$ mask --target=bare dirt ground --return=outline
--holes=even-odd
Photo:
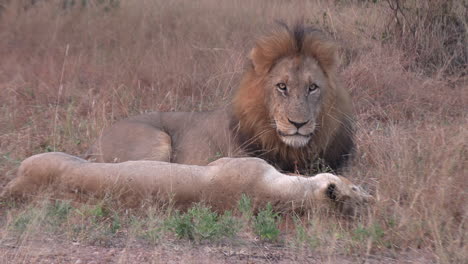
[[[152,246],[141,244],[128,245],[124,247],[113,246],[108,247],[84,245],[66,240],[58,241],[53,238],[44,238],[42,239],[30,239],[26,245],[16,246],[5,241],[0,246],[0,257],[3,263],[86,263],[95,264],[99,263],[340,263],[344,264],[359,263],[373,263],[377,264],[392,263],[436,263],[429,253],[420,251],[411,251],[396,255],[370,255],[363,257],[355,257],[347,255],[336,255],[330,256],[307,250],[292,250],[288,248],[257,242],[247,243],[243,245],[199,245],[170,241],[157,246]],[[26,255],[20,252],[27,252]]]

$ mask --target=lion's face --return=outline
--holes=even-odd
[[[327,88],[327,78],[315,59],[311,57],[298,55],[296,56],[291,56],[280,59],[273,67],[268,75],[266,82],[267,96],[266,100],[270,115],[271,120],[271,124],[276,130],[278,136],[284,143],[292,147],[297,148],[304,147],[308,143],[317,127],[317,120],[322,104],[322,99]]]

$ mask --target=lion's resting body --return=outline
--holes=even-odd
[[[104,196],[110,194],[113,200],[121,202],[123,206],[130,207],[138,206],[155,199],[164,203],[173,202],[178,206],[189,206],[194,202],[205,202],[217,210],[233,208],[243,193],[253,199],[255,207],[269,202],[284,209],[306,208],[321,203],[334,203],[345,213],[353,213],[357,206],[368,201],[370,197],[346,179],[327,173],[319,174],[313,177],[292,176],[281,173],[263,160],[256,158],[223,158],[204,166],[178,164],[156,161],[131,161],[119,163],[94,163],[63,153],[53,152],[35,155],[23,161],[19,168],[17,177],[7,185],[2,195],[17,196],[28,196],[51,184],[57,190],[74,195],[86,193],[92,196]]]
[[[91,153],[99,153],[96,157],[99,162],[119,162],[131,160],[156,160],[184,164],[205,165],[221,156],[245,156],[241,148],[235,149],[233,134],[229,128],[229,114],[225,108],[209,112],[155,112],[132,117],[114,124],[110,129],[106,131],[93,148]]]
[[[127,119],[119,122],[104,131],[96,143],[88,152],[87,158],[103,162],[121,162],[131,160],[157,160],[183,164],[204,165],[220,157],[242,157],[249,156],[262,158],[283,171],[298,171],[307,173],[310,168],[320,160],[335,170],[343,165],[353,148],[353,135],[352,105],[347,91],[339,85],[336,75],[336,49],[334,44],[324,38],[319,32],[298,26],[291,30],[285,27],[259,40],[250,54],[250,63],[237,90],[231,103],[223,108],[210,112],[156,112]]]

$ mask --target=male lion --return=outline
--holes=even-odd
[[[235,157],[249,156],[262,158],[281,170],[289,172],[299,171],[307,173],[319,160],[335,170],[341,167],[353,148],[353,139],[352,106],[349,95],[345,89],[338,84],[336,73],[337,67],[336,46],[318,31],[298,25],[291,29],[282,24],[275,32],[258,40],[249,57],[250,63],[237,90],[231,103],[220,109],[208,112],[155,112],[125,119],[106,129],[95,145],[88,151],[87,158],[103,162],[121,162],[131,160],[153,160],[196,165],[206,165],[216,157],[224,156]]]

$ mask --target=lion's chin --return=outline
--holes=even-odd
[[[306,136],[295,134],[297,135],[286,136],[280,135],[281,140],[287,145],[292,147],[295,148],[300,148],[306,146],[310,139],[310,136]]]

